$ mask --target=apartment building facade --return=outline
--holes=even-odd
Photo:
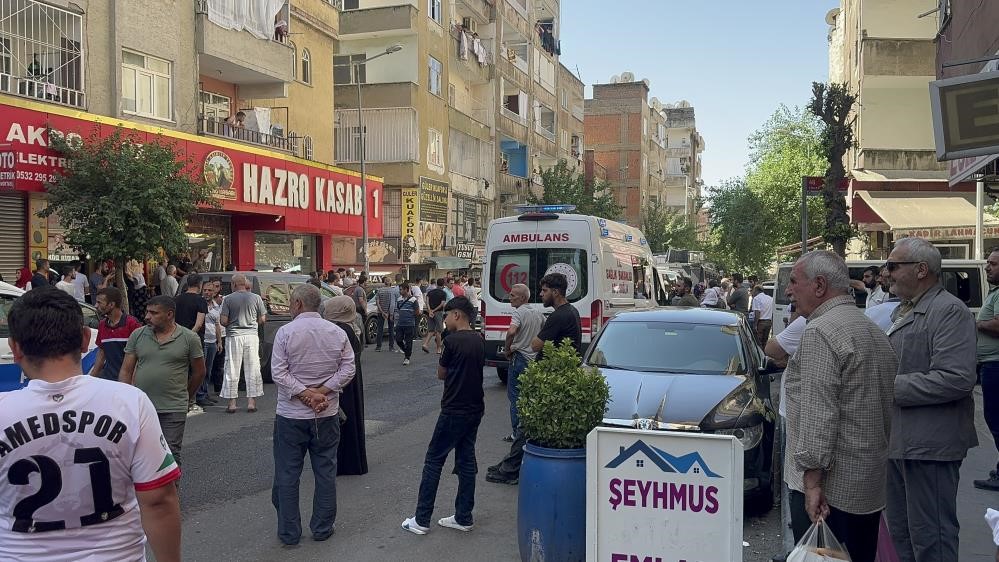
[[[697,131],[693,108],[685,100],[674,104],[663,104],[655,97],[651,98],[648,80],[635,80],[633,73],[626,72],[619,76],[614,76],[609,83],[593,85],[593,98],[585,100],[585,134],[588,150],[593,150],[593,162],[604,170],[617,201],[623,208],[624,222],[640,226],[643,207],[652,202],[661,202],[677,211],[693,216],[701,185],[700,155],[704,147],[704,140]]]
[[[279,267],[309,271],[331,267],[334,238],[361,234],[361,189],[358,174],[331,166],[333,118],[331,46],[336,37],[339,15],[335,5],[321,0],[295,0],[271,3],[272,14],[261,15],[215,0],[168,3],[138,0],[128,2],[0,0],[0,43],[5,54],[0,57],[0,127],[6,148],[16,159],[15,189],[0,195],[0,211],[6,217],[0,230],[0,273],[6,276],[35,258],[47,257],[56,264],[78,259],[77,249],[66,247],[57,218],[41,219],[35,214],[45,207],[45,183],[59,170],[60,162],[47,144],[47,127],[87,137],[93,133],[104,137],[118,127],[141,143],[158,136],[175,146],[181,156],[192,161],[199,175],[216,188],[220,206],[192,216],[187,227],[191,253],[207,250],[213,270],[232,265],[243,270]],[[373,176],[366,185],[370,205],[381,198],[381,182]],[[381,217],[372,215],[368,227],[376,236],[381,234]],[[317,94],[327,102],[315,103]]]

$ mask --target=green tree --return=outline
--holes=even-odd
[[[685,249],[695,249],[698,245],[696,229],[696,225],[693,221],[689,221],[682,211],[678,211],[667,206],[661,201],[657,200],[647,204],[642,210],[642,231],[653,253],[664,253],[668,248]]]
[[[845,198],[839,194],[838,185],[847,176],[843,160],[846,153],[854,144],[854,135],[852,126],[848,121],[852,109],[856,101],[856,96],[851,94],[846,84],[826,84],[813,82],[813,97],[809,107],[812,113],[821,120],[824,125],[821,136],[822,147],[827,166],[824,176],[823,199],[826,211],[825,216],[824,237],[836,253],[845,257],[846,244],[854,233],[849,221]]]
[[[174,147],[158,136],[145,143],[137,136],[117,128],[109,136],[102,138],[96,128],[86,140],[73,135],[66,137],[53,130],[48,131],[51,146],[66,159],[66,166],[47,187],[49,206],[38,214],[43,218],[57,213],[68,244],[96,258],[111,258],[118,264],[117,285],[124,288],[124,265],[131,259],[143,261],[157,256],[161,250],[174,254],[187,248],[185,229],[187,219],[202,205],[218,206],[211,188],[199,179],[194,163],[190,159],[180,158]]]
[[[762,273],[773,259],[770,225],[773,219],[772,214],[759,194],[749,188],[743,178],[724,180],[720,186],[708,188],[710,237],[706,250],[707,258],[724,270],[751,273]]]
[[[617,204],[608,183],[586,179],[584,175],[569,167],[565,160],[560,160],[555,166],[541,172],[543,190],[540,197],[530,192],[528,199],[529,204],[572,204],[576,206],[575,213],[600,217],[615,220],[621,216],[623,207]]]

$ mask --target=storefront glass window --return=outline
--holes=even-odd
[[[257,232],[255,236],[255,262],[257,271],[272,271],[277,267],[286,272],[294,272],[309,273],[316,270],[316,244],[314,236],[276,233]]]

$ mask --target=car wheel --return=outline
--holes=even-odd
[[[366,328],[365,332],[366,336],[366,341],[369,343],[375,342],[377,334],[377,318],[373,317],[368,317],[366,324]]]
[[[508,378],[508,368],[497,367],[496,369],[498,377],[503,384],[507,384]]]
[[[418,322],[417,329],[417,335],[418,339],[423,339],[427,334],[429,329],[427,316],[421,315]]]

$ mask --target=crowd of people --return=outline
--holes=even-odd
[[[746,317],[758,343],[763,347],[768,339],[772,328],[773,306],[773,297],[767,294],[756,276],[750,276],[745,279],[741,273],[736,272],[729,278],[718,280],[713,279],[695,284],[689,277],[680,277],[676,284],[670,304],[676,306],[697,307],[733,310]]]

